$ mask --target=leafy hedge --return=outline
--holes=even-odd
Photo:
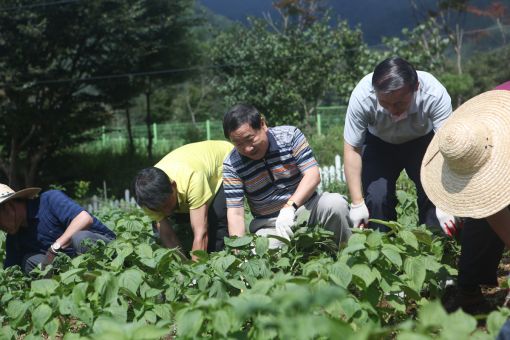
[[[17,267],[0,270],[0,339],[24,338],[111,339],[204,338],[254,338],[258,339],[291,338],[299,339],[322,338],[362,339],[377,338],[420,339],[445,338],[493,338],[510,312],[506,309],[490,314],[486,332],[476,328],[476,319],[459,311],[448,316],[438,302],[428,302],[440,296],[447,279],[456,275],[456,270],[452,267],[449,244],[422,227],[405,227],[395,222],[387,223],[391,231],[385,234],[372,230],[356,231],[347,244],[339,250],[331,239],[332,234],[318,227],[302,226],[296,232],[296,237],[279,250],[268,249],[268,239],[250,235],[226,240],[226,250],[216,253],[196,252],[200,260],[195,263],[181,258],[176,251],[162,248],[155,242],[148,219],[138,211],[109,210],[102,213],[101,219],[117,232],[118,239],[107,245],[97,243],[89,253],[71,259],[61,254],[51,269],[33,271],[31,278],[25,277]]]

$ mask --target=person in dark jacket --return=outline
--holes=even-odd
[[[62,192],[57,190],[47,191],[36,197],[41,190],[40,188],[27,188],[19,191],[15,191],[5,184],[0,184],[0,229],[8,234],[6,238],[6,255],[4,263],[4,267],[19,265],[25,273],[30,273],[38,264],[49,265],[60,251],[72,257],[87,251],[87,246],[81,242],[87,239],[93,241],[102,240],[107,243],[115,238],[115,234],[77,203]]]

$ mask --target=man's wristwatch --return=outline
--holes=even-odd
[[[55,254],[56,254],[61,250],[61,246],[59,242],[54,242],[50,247],[51,251]]]
[[[298,205],[292,200],[288,200],[286,204],[287,206],[291,206],[296,210],[298,209]]]

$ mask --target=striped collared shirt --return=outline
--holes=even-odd
[[[304,135],[298,128],[291,126],[281,126],[268,129],[267,133],[269,144],[268,150],[265,157],[260,160],[253,160],[240,154],[235,148],[223,162],[223,177],[227,208],[238,208],[244,206],[244,197],[246,197],[252,213],[254,217],[273,217],[277,215],[297,188],[303,176],[303,172],[312,167],[318,166],[311,149]]]

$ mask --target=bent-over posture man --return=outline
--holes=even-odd
[[[452,109],[450,97],[442,84],[433,76],[426,72],[418,71],[404,59],[394,56],[383,61],[375,68],[374,72],[365,76],[352,92],[348,106],[344,132],[344,159],[345,173],[351,200],[350,218],[355,227],[359,226],[387,230],[385,226],[374,223],[368,223],[369,218],[385,220],[396,220],[396,182],[403,168],[416,186],[419,211],[419,222],[432,226],[441,226],[447,234],[454,225],[454,217],[437,210],[424,193],[420,180],[420,165],[426,149],[435,132],[451,114]]]
[[[33,198],[40,192],[41,188],[27,188],[16,192],[4,184],[0,184],[0,229],[7,233],[5,267],[19,265],[25,273],[29,273],[39,264],[51,264],[58,252],[63,252],[70,256],[85,253],[88,248],[81,242],[87,239],[93,241],[102,240],[107,243],[115,238],[115,234],[97,219],[61,191],[55,190],[46,191],[38,197]]]
[[[232,144],[225,141],[205,141],[185,145],[172,151],[153,167],[141,170],[137,175],[134,181],[134,189],[137,202],[157,224],[162,244],[170,248],[180,247],[180,243],[168,217],[172,216],[181,221],[190,222],[194,237],[191,250],[218,251],[224,248],[224,237],[228,236],[225,197],[222,182],[222,164],[224,159],[233,148]]]
[[[309,224],[322,224],[327,229],[334,232],[337,242],[346,241],[351,234],[348,218],[348,204],[340,194],[325,192],[319,195],[316,190],[320,180],[319,168],[311,149],[305,137],[298,128],[291,126],[267,127],[266,123],[256,108],[250,105],[240,104],[235,106],[225,114],[223,122],[224,133],[233,143],[235,148],[224,162],[223,172],[228,215],[228,223],[230,235],[245,235],[244,198],[246,197],[254,218],[249,227],[250,232],[260,235],[274,235],[290,239],[293,235],[293,228],[299,216],[306,216]],[[280,242],[270,237],[270,248],[278,247]]]

